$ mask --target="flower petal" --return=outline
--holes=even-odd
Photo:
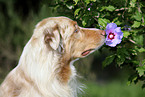
[[[116,33],[121,32],[121,27],[117,27],[116,29],[115,27],[115,31]]]
[[[114,23],[109,23],[108,25],[107,23],[106,29],[113,29],[117,28],[117,25]]]
[[[123,37],[123,31],[120,35],[120,39],[124,38]]]
[[[106,45],[110,46],[112,43],[111,41],[106,41],[106,43],[105,41]]]
[[[115,45],[117,44],[112,43],[114,42],[108,41],[107,40],[106,45],[113,47],[117,46]]]
[[[111,42],[113,42],[113,44],[117,44],[121,43],[122,40],[120,39],[115,39]]]
[[[110,41],[107,41],[106,39],[106,45],[113,47],[114,47],[118,44],[121,43],[122,40],[117,38],[115,39],[114,39]]]
[[[123,38],[123,32],[120,32],[116,34],[116,38],[121,39]]]
[[[107,36],[110,32],[114,32],[114,29],[106,29],[105,32],[106,30],[106,34]]]

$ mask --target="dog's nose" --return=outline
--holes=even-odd
[[[106,34],[104,30],[102,30],[101,33],[101,35],[105,36],[105,34]]]

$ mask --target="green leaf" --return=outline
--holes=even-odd
[[[121,57],[124,56],[126,57],[129,56],[129,53],[126,48],[118,48],[117,51],[117,55],[121,55]]]
[[[102,11],[106,9],[106,7],[104,6],[102,7],[101,7],[100,11]]]
[[[142,65],[144,65],[145,67],[145,59],[143,60],[142,61]]]
[[[141,67],[136,68],[137,72],[138,70],[139,76],[143,76],[145,71],[145,65],[144,65]]]
[[[76,3],[75,4],[79,3],[77,2],[81,0],[79,0],[72,0]]]
[[[83,20],[82,23],[83,27],[84,26],[87,24],[86,21]]]
[[[105,28],[107,24],[107,23],[111,22],[107,19],[105,19],[99,18],[98,21],[99,24]]]
[[[133,23],[132,27],[137,28],[141,25],[141,23],[137,21],[134,21],[134,25]]]
[[[133,39],[136,43],[137,44],[143,46],[144,45],[143,42],[144,39],[143,35],[135,35],[137,36],[133,37]]]
[[[143,23],[140,25],[145,26],[145,22],[141,22]],[[142,19],[145,20],[145,18]]]
[[[75,16],[78,15],[78,14],[81,9],[82,8],[79,8],[75,10],[74,14]]]
[[[134,60],[136,61],[133,61],[131,62],[135,65],[137,65],[141,62]]]
[[[73,9],[74,7],[74,5],[67,5],[66,3],[66,7],[69,9]]]
[[[85,0],[86,4],[89,4],[91,0]]]
[[[117,58],[118,56],[117,61],[118,66],[120,66],[124,63],[125,59],[124,55],[123,57],[119,55],[118,54]]]
[[[111,12],[115,10],[116,8],[114,6],[108,5],[110,6],[105,6],[101,7],[101,10],[99,11],[107,10]]]
[[[96,2],[96,0],[92,0],[90,1]]]
[[[133,7],[135,7],[136,1],[137,0],[131,0],[130,2],[130,6]]]
[[[138,74],[134,73],[135,74],[131,75],[130,76],[128,79],[129,83],[128,81],[129,85],[128,83],[129,86],[132,82],[137,82],[138,76]]]
[[[118,25],[122,24],[121,23],[118,19],[118,17],[117,17],[115,18],[114,18],[112,22],[117,24]]]
[[[118,25],[122,24],[121,23],[118,19],[116,22],[113,23],[116,23]]]
[[[88,4],[92,1],[92,2],[96,2],[96,0],[85,0],[85,3]]]
[[[113,62],[114,59],[116,55],[112,55],[107,57],[106,58],[103,62],[103,67],[105,67]]]
[[[138,21],[141,21],[142,17],[142,14],[138,11],[137,11],[134,13],[136,14],[131,17],[135,19]]]
[[[141,48],[137,50],[141,53],[145,52],[145,50],[142,46]]]
[[[130,57],[129,56],[129,53],[126,48],[118,48],[117,51],[117,65],[120,66],[125,62],[126,58]]]
[[[127,38],[131,33],[128,31],[122,31],[123,33],[123,37]]]
[[[110,5],[107,7],[106,6],[106,10],[111,11],[111,12],[115,10],[115,7]]]
[[[114,18],[112,22],[116,22],[118,19],[118,17]]]

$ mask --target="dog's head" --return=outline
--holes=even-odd
[[[88,55],[97,49],[104,44],[105,36],[104,38],[105,32],[106,31],[96,29],[94,28],[83,28],[79,26],[78,26],[77,22],[74,21],[68,18],[64,17],[54,17],[52,18],[48,18],[43,20],[36,25],[36,28],[33,35],[33,40],[41,39],[41,42],[46,45],[49,50],[52,50],[57,52],[61,54],[64,54],[71,58],[71,59],[84,57]],[[36,41],[35,43],[37,43]]]

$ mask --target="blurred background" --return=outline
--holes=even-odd
[[[2,82],[10,70],[11,71],[17,64],[20,56],[22,52],[25,45],[30,38],[32,34],[36,24],[41,20],[48,17],[63,16],[69,17],[70,18],[74,20],[76,20],[76,19],[73,12],[66,10],[66,6],[61,5],[62,7],[58,9],[59,5],[56,5],[56,1],[59,1],[57,0],[0,0],[0,54],[0,83]],[[141,83],[133,84],[128,84],[128,78],[132,72],[132,68],[120,68],[113,64],[113,63],[110,65],[104,68],[102,67],[102,63],[108,55],[111,55],[111,52],[106,48],[102,47],[102,48],[94,53],[83,59],[81,59],[74,64],[77,69],[79,75],[83,76],[80,80],[86,85],[85,94],[83,94],[83,97],[144,97],[145,95],[145,91],[141,87]],[[143,58],[144,58],[144,55],[139,56]],[[82,26],[79,22],[81,21],[77,22]]]

